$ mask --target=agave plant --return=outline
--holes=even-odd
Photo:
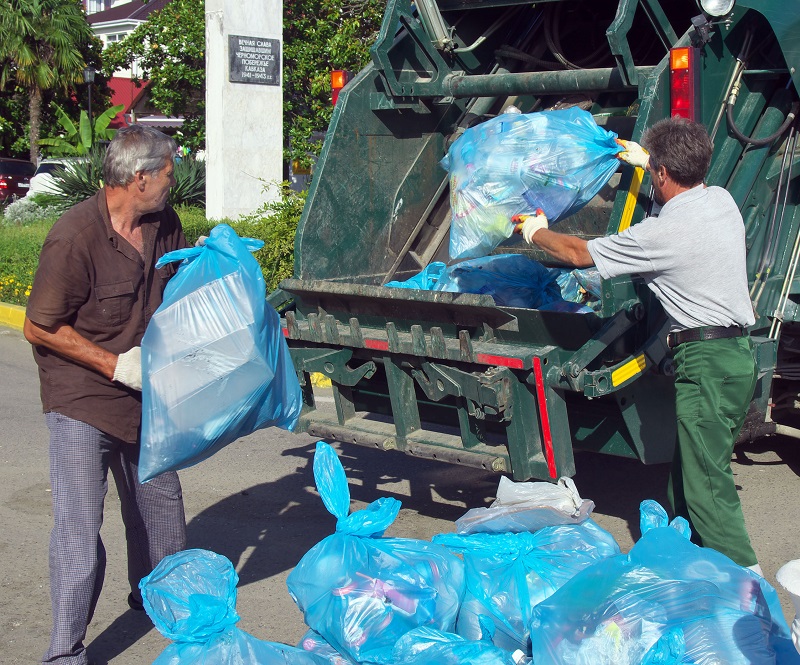
[[[111,107],[105,111],[92,122],[85,111],[81,109],[79,123],[77,127],[61,107],[53,103],[58,121],[64,130],[64,136],[40,139],[37,144],[53,155],[62,156],[85,156],[97,142],[112,140],[117,130],[108,127],[110,123],[125,106],[121,104]]]
[[[40,202],[44,205],[58,206],[61,210],[65,210],[73,205],[94,195],[102,186],[102,173],[105,148],[104,144],[97,144],[90,149],[85,159],[70,165],[66,168],[57,169],[51,174],[52,178],[51,193],[38,195]],[[170,205],[205,206],[205,162],[191,157],[185,157],[176,162],[174,174],[177,183],[170,192],[169,201]]]
[[[205,161],[196,159],[191,156],[186,156],[175,162],[174,176],[177,182],[170,192],[169,201],[170,205],[176,205],[205,206],[205,188],[206,180]]]
[[[106,148],[104,144],[97,144],[89,149],[86,158],[71,164],[66,168],[58,168],[51,174],[52,178],[51,193],[44,193],[37,196],[37,200],[44,205],[57,206],[62,211],[92,196],[102,187],[103,169],[103,163]]]

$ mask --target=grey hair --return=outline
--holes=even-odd
[[[107,149],[103,164],[104,185],[111,187],[123,187],[131,183],[139,172],[154,174],[163,169],[166,161],[174,158],[177,150],[177,144],[172,138],[153,128],[135,124],[118,130]]]
[[[663,165],[670,177],[678,184],[684,187],[692,187],[702,183],[710,166],[714,146],[703,124],[676,117],[659,121],[646,131],[642,138],[642,145],[650,152],[650,168],[656,172]]]

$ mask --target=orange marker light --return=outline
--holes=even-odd
[[[353,75],[352,73],[346,70],[332,70],[331,75],[332,101],[333,106],[337,103],[340,90],[352,79]]]

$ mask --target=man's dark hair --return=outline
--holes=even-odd
[[[663,165],[673,181],[684,187],[693,187],[703,182],[709,168],[713,151],[713,144],[703,124],[676,117],[659,121],[643,133],[642,144],[650,153],[650,166],[654,171]]]

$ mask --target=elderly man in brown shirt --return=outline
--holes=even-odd
[[[50,541],[50,568],[53,623],[50,646],[41,662],[65,665],[87,665],[87,654],[83,641],[103,584],[106,555],[100,535],[109,468],[117,486],[126,533],[131,609],[142,610],[138,582],[164,557],[185,548],[185,520],[182,493],[177,473],[166,473],[145,484],[139,484],[137,470],[142,387],[140,343],[148,321],[162,301],[163,289],[175,270],[172,264],[158,270],[154,264],[164,253],[187,246],[178,216],[166,203],[172,185],[176,145],[172,139],[154,129],[135,125],[119,130],[107,150],[103,167],[105,187],[91,198],[71,208],[55,224],[44,243],[27,308],[24,335],[32,345],[39,371],[43,406],[50,433],[50,461],[54,525]]]

